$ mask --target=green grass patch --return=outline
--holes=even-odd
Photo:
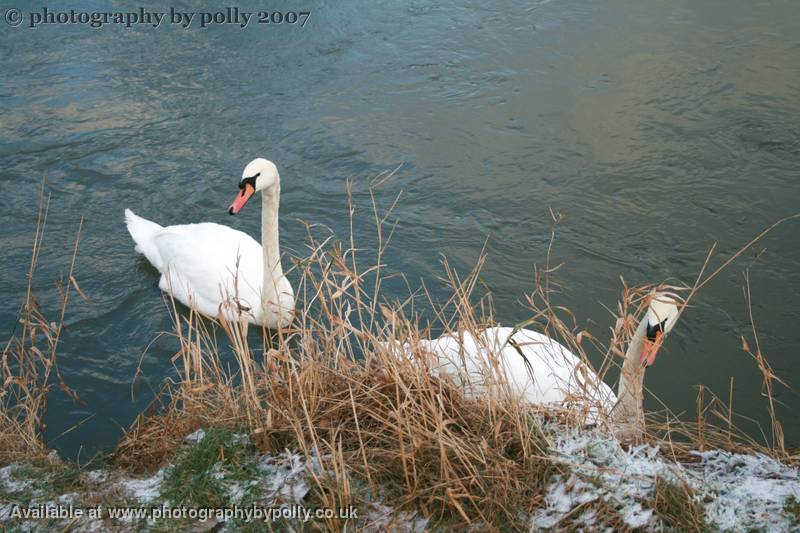
[[[259,474],[255,455],[247,440],[226,429],[209,429],[204,437],[181,455],[174,466],[167,470],[161,493],[162,498],[169,501],[173,505],[191,505],[197,507],[223,507],[231,504],[230,486],[237,483],[244,491],[242,499],[236,503],[244,505],[252,502],[256,496],[252,482]]]
[[[800,526],[800,502],[797,498],[793,496],[789,496],[786,500],[783,507],[784,514],[789,518],[792,526]]]
[[[35,501],[47,501],[66,493],[79,491],[80,487],[79,477],[80,471],[77,467],[68,463],[44,463],[40,465],[25,463],[13,469],[9,474],[9,481],[20,485],[19,490],[10,489],[8,485],[0,486],[0,497],[6,500],[25,505]]]

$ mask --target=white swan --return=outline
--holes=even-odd
[[[229,209],[231,215],[238,213],[255,192],[261,191],[262,200],[261,245],[245,233],[220,224],[204,223],[168,226],[164,227],[136,215],[129,209],[124,210],[128,230],[136,244],[136,251],[142,253],[161,274],[159,288],[171,294],[182,303],[214,318],[220,313],[229,321],[244,318],[250,322],[274,329],[288,326],[292,321],[294,305],[293,289],[283,273],[279,248],[278,223],[280,180],[277,168],[271,161],[259,158],[252,161],[245,167],[239,185],[240,191]]]
[[[609,421],[612,431],[621,439],[634,438],[640,434],[644,424],[643,400],[643,380],[645,367],[652,365],[666,334],[672,329],[680,312],[675,299],[664,293],[651,294],[646,315],[636,329],[625,355],[617,394],[582,362],[580,358],[558,342],[536,331],[503,327],[490,327],[476,336],[468,332],[444,335],[434,340],[420,340],[418,347],[434,355],[437,366],[431,370],[438,375],[446,375],[462,388],[468,396],[476,397],[485,395],[491,384],[506,383],[509,391],[528,403],[541,405],[577,407],[583,414],[587,423],[596,423],[602,420]],[[412,352],[407,345],[403,348],[407,354]]]

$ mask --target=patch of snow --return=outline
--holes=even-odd
[[[577,518],[576,523],[581,524],[587,527],[592,531],[596,531],[600,529],[596,525],[596,511],[592,510],[586,510]],[[607,530],[611,530],[608,527]]]
[[[536,520],[536,528],[551,528],[555,526],[562,517],[577,506],[596,500],[599,496],[597,492],[592,485],[583,481],[573,473],[567,480],[563,482],[555,483],[552,488],[545,497],[545,504],[547,511]]]
[[[20,466],[16,464],[10,464],[6,466],[1,468],[0,469],[0,481],[4,481],[10,477],[11,473]]]
[[[365,520],[365,524],[358,529],[367,533],[375,533],[387,531],[411,533],[424,532],[428,525],[428,519],[420,516],[415,512],[411,511],[398,511],[380,501],[374,501],[367,504]]]
[[[225,478],[225,472],[223,467],[221,463],[218,462],[214,464],[211,474],[212,478],[218,481],[223,481]]]
[[[300,503],[310,489],[306,481],[307,465],[302,455],[298,453],[291,453],[287,451],[275,456],[268,454],[259,457],[258,466],[265,476],[264,483],[264,492],[270,504],[278,503],[285,504]]]
[[[196,443],[201,441],[205,436],[206,432],[202,429],[199,429],[183,438],[185,442]]]
[[[569,467],[570,473],[563,476],[555,476],[546,490],[545,503],[532,517],[532,531],[551,528],[580,505],[601,499],[614,508],[630,528],[658,529],[662,526],[653,511],[647,508],[647,501],[653,497],[657,477],[688,484],[705,507],[707,521],[712,529],[729,530],[765,529],[769,531],[786,531],[792,527],[783,509],[790,497],[800,500],[800,473],[797,468],[763,455],[732,454],[722,451],[692,452],[701,459],[700,463],[678,464],[661,455],[658,448],[648,445],[635,446],[625,451],[613,437],[600,432],[550,427],[554,436],[553,451]],[[595,516],[590,511],[569,517],[572,524],[593,529]]]
[[[160,488],[164,478],[164,470],[163,468],[149,478],[139,479],[123,479],[119,481],[119,485],[129,494],[136,499],[140,503],[146,503],[154,500],[160,495]]]
[[[215,479],[222,482],[223,486],[227,493],[229,501],[234,504],[239,504],[252,486],[263,484],[261,479],[252,479],[241,482],[233,481],[226,479],[226,473],[221,463],[217,463],[214,468],[211,475]]]
[[[83,475],[88,482],[96,484],[105,483],[103,482],[107,481],[109,476],[107,471],[100,469],[83,472]]]
[[[16,464],[12,464],[0,469],[0,483],[5,492],[11,493],[20,492],[30,489],[34,484],[33,480],[25,479],[13,479],[13,473],[23,465]]]
[[[247,492],[248,487],[249,488],[250,484],[245,485],[237,483],[232,483],[226,487],[228,492],[229,500],[232,504],[239,504]]]
[[[654,525],[654,516],[651,510],[643,508],[639,500],[653,493],[656,476],[674,477],[667,465],[658,456],[658,449],[648,445],[636,446],[626,452],[612,436],[596,431],[557,428],[553,452],[571,467],[572,473],[566,477],[556,475],[545,496],[545,505],[533,515],[532,530],[539,530],[553,527],[568,513],[577,506],[601,499],[616,509],[630,528],[645,528]],[[583,513],[574,518],[575,523],[590,527],[594,522],[594,513]],[[581,521],[590,519],[592,523],[586,523]]]
[[[249,434],[244,433],[237,433],[232,436],[231,442],[236,445],[244,445],[246,446],[250,444]]]
[[[67,493],[59,496],[56,499],[57,504],[64,506],[68,506],[74,504],[76,500],[80,495],[76,492]]]
[[[0,505],[0,523],[9,519],[14,508],[14,503],[5,503]]]
[[[27,521],[22,523],[17,531],[20,531],[24,533],[32,533],[40,531],[36,522],[32,520]]]
[[[721,529],[759,529],[776,530],[789,529],[788,519],[783,514],[783,508],[790,496],[800,500],[800,477],[798,470],[769,457],[760,454],[752,455],[734,454],[717,450],[705,452],[692,452],[701,459],[700,465],[692,468],[699,482],[714,499],[706,505],[707,520]]]
[[[626,523],[631,527],[635,529],[639,528],[643,528],[651,524],[653,520],[653,511],[650,509],[643,509],[640,503],[636,502],[626,507],[622,516]]]

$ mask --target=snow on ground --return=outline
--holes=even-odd
[[[624,448],[611,436],[600,432],[546,425],[553,439],[552,453],[565,468],[565,473],[554,477],[545,490],[544,505],[531,516],[531,532],[553,528],[566,516],[568,527],[596,531],[601,524],[595,506],[613,509],[629,527],[657,531],[663,529],[658,517],[650,507],[658,477],[688,484],[705,510],[709,527],[714,530],[800,531],[796,516],[794,524],[786,508],[790,500],[800,501],[800,474],[797,467],[787,465],[763,455],[734,454],[718,450],[693,453],[699,461],[682,465],[669,460],[655,446],[643,445]],[[310,473],[320,473],[320,458],[312,451],[310,462],[301,454],[287,451],[279,454],[266,454],[255,457],[259,473],[251,480],[225,483],[231,502],[241,501],[246,491],[258,486],[260,506],[301,504],[314,485]],[[152,476],[143,479],[129,478],[110,470],[95,470],[81,474],[89,491],[105,492],[115,498],[123,494],[140,505],[154,505],[159,501],[166,470],[162,469]],[[427,519],[412,511],[397,511],[383,495],[362,501],[361,524],[366,531],[424,531],[428,524]],[[74,504],[80,506],[83,495],[73,492],[35,496],[38,479],[24,479],[25,466],[11,465],[0,469],[0,492],[10,494],[27,492],[33,494],[35,501],[48,506]],[[0,530],[10,517],[11,504],[0,501]],[[90,521],[82,524],[84,530],[102,530],[106,522]],[[189,442],[199,442],[205,435],[197,432]],[[36,521],[27,521],[19,526],[37,528]]]
[[[733,454],[720,451],[692,452],[701,458],[700,466],[695,468],[687,467],[699,484],[707,493],[715,495],[714,500],[706,505],[708,521],[723,529],[733,529],[739,527],[747,529],[758,527],[778,531],[788,527],[782,512],[790,496],[800,502],[800,478],[798,470],[763,455],[753,455]]]
[[[361,513],[365,515],[365,523],[362,529],[363,533],[375,533],[389,531],[400,533],[421,533],[425,531],[428,525],[429,520],[412,511],[398,511],[387,505],[381,501],[374,501],[366,503],[366,511]]]
[[[151,477],[141,479],[137,478],[125,479],[118,481],[119,485],[125,490],[125,492],[134,498],[141,504],[154,501],[159,496],[161,485],[164,479],[164,470],[163,468]]]
[[[300,453],[291,453],[287,451],[276,456],[268,454],[260,456],[258,461],[259,469],[263,474],[263,480],[264,493],[270,503],[276,502],[282,504],[289,504],[300,503],[310,489],[307,479],[308,473],[306,462]]]
[[[612,436],[585,430],[565,430],[555,435],[554,452],[566,465],[570,465],[572,473],[566,476],[557,476],[550,486],[545,499],[547,505],[533,515],[533,526],[535,530],[553,527],[576,506],[603,498],[618,510],[629,526],[635,528],[645,528],[656,525],[652,510],[643,508],[640,502],[641,496],[651,494],[655,487],[656,475],[673,476],[668,466],[658,456],[658,449],[643,444],[626,452]],[[592,521],[592,513],[585,513],[576,519],[577,524],[581,519]],[[588,527],[594,523],[584,523]]]
[[[184,441],[190,443],[196,443],[202,440],[205,436],[205,430],[199,429],[194,432],[184,437]]]
[[[2,487],[3,491],[11,493],[24,491],[33,487],[33,480],[20,479],[16,479],[13,474],[19,469],[21,465],[11,464],[0,469],[0,487]]]
[[[659,529],[658,517],[649,509],[643,507],[642,502],[653,498],[656,480],[659,476],[673,482],[682,480],[694,489],[697,500],[703,503],[709,525],[718,530],[746,530],[789,531],[793,526],[784,509],[791,496],[800,501],[800,477],[798,469],[763,455],[732,454],[722,451],[694,452],[702,461],[683,465],[665,459],[654,446],[642,445],[625,450],[610,435],[584,430],[560,430],[555,434],[554,451],[571,472],[566,476],[556,476],[547,489],[545,506],[537,511],[532,518],[532,530],[543,530],[554,526],[577,506],[601,499],[617,510],[628,526],[634,528]],[[591,529],[595,518],[592,512],[585,512],[573,518],[574,523]]]

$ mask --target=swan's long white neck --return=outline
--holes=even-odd
[[[280,182],[276,181],[274,185],[262,190],[262,206],[261,239],[264,265],[262,289],[262,306],[265,310],[268,302],[276,303],[280,301],[278,283],[283,277],[279,244],[279,226],[278,222],[279,214]]]
[[[637,328],[629,344],[623,363],[618,389],[618,401],[611,411],[610,418],[613,433],[620,439],[630,439],[640,437],[644,430],[643,387],[645,368],[640,361],[640,357],[646,335],[647,321],[646,315]]]

